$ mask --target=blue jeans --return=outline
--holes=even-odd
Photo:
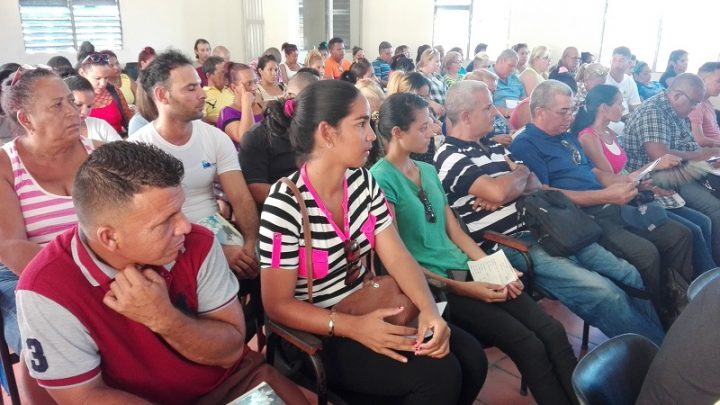
[[[4,334],[8,347],[19,355],[21,347],[21,341],[17,317],[15,299],[15,291],[18,281],[18,277],[3,264],[0,262],[0,310],[2,313],[2,317],[4,328]],[[6,392],[9,392],[4,372],[0,368],[0,381],[5,388]]]
[[[696,210],[686,207],[681,207],[676,209],[666,210],[668,217],[680,223],[688,228],[692,232],[693,238],[693,255],[692,259],[693,267],[693,279],[706,271],[716,267],[716,264],[712,256],[712,248],[711,244],[712,238],[712,222],[708,216]]]
[[[720,201],[706,188],[698,182],[685,183],[679,187],[679,193],[686,201],[686,206],[702,213],[709,217],[712,223],[712,238],[710,239],[713,257],[716,263],[720,263]]]
[[[600,330],[609,337],[627,333],[635,333],[645,336],[660,346],[665,334],[650,300],[631,297],[614,282],[640,289],[645,289],[639,272],[626,261],[618,258],[596,243],[589,246],[569,257],[556,257],[550,255],[537,245],[528,231],[513,236],[531,245],[530,252],[534,267],[534,283],[539,288],[561,302],[582,319]],[[514,267],[521,271],[526,271],[526,263],[520,254],[513,249],[502,247]]]

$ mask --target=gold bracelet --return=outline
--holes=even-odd
[[[328,336],[334,336],[335,320],[334,316],[335,314],[335,310],[331,309],[330,315],[328,323]]]

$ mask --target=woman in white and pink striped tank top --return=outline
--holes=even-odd
[[[75,226],[77,219],[71,195],[74,175],[93,149],[93,142],[80,136],[80,120],[79,111],[73,103],[72,94],[62,79],[49,70],[21,68],[3,89],[2,98],[2,110],[23,128],[25,133],[3,146],[0,152],[0,248],[0,306],[5,328],[4,333],[9,346],[18,354],[22,350],[17,324],[14,293],[18,275],[41,248],[59,234]],[[21,392],[26,392],[28,396],[24,401],[47,403],[48,395],[31,378],[19,378],[22,386]],[[23,374],[30,377],[23,361]]]

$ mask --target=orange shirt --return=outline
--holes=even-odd
[[[340,63],[336,62],[332,57],[328,57],[325,61],[325,77],[331,77],[334,79],[340,79],[341,74],[345,71],[349,70],[351,63],[348,59],[343,59]]]

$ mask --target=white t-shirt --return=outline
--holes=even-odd
[[[616,86],[620,91],[623,98],[623,111],[622,115],[624,116],[629,113],[629,105],[636,106],[641,104],[642,102],[639,95],[636,83],[629,75],[623,75],[623,78],[621,82],[616,82],[609,73],[606,79],[606,84]]]
[[[241,170],[235,147],[229,137],[222,131],[199,120],[192,121],[193,131],[188,142],[180,146],[169,143],[158,133],[152,123],[143,127],[131,135],[127,140],[153,144],[183,162],[185,172],[182,184],[186,199],[182,210],[190,222],[196,223],[202,219],[217,213],[218,208],[213,189],[213,182],[218,175],[235,170]]]
[[[116,141],[123,140],[111,125],[104,120],[92,117],[86,117],[85,122],[87,129],[87,137],[92,140],[102,141],[106,143]]]

